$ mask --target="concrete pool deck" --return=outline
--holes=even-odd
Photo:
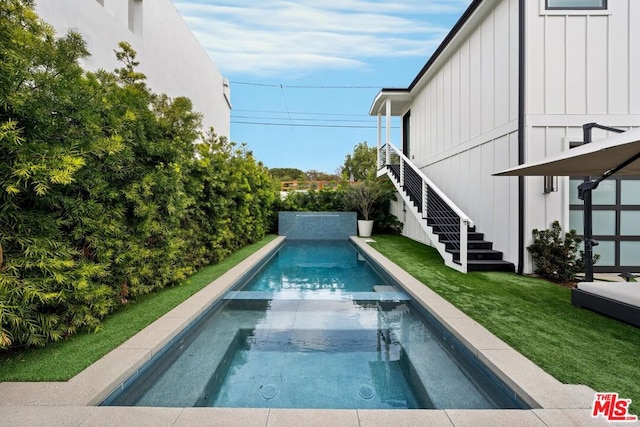
[[[355,245],[382,266],[385,271],[405,287],[406,292],[419,302],[507,384],[534,409],[528,410],[354,410],[199,408],[105,407],[96,406],[127,379],[219,298],[241,277],[283,241],[284,237],[278,237],[203,289],[114,350],[68,381],[52,383],[26,383],[6,382],[0,383],[1,424],[15,426],[95,426],[110,425],[188,426],[201,425],[276,426],[322,425],[367,426],[385,425],[486,426],[558,426],[613,425],[602,418],[592,419],[591,412],[595,391],[583,385],[566,385],[559,382],[400,268],[381,255],[361,238],[351,238]]]

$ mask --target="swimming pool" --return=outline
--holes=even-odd
[[[287,241],[258,271],[253,271],[157,357],[103,403],[108,405],[163,406],[189,407],[194,406],[311,408],[523,408],[504,385],[466,353],[464,348],[405,293],[347,241]]]

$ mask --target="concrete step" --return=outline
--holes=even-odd
[[[467,249],[477,249],[492,250],[493,243],[489,241],[483,240],[468,240],[467,245]],[[447,249],[452,249],[456,246],[459,246],[459,240],[440,240],[440,242],[444,244]]]
[[[503,254],[502,252],[490,249],[476,249],[472,250],[467,250],[467,260],[489,260],[494,261],[503,259]],[[447,251],[453,255],[455,261],[460,258],[460,249],[448,249]]]
[[[467,264],[467,270],[470,272],[501,271],[506,272],[515,272],[515,265],[510,262],[502,260],[469,260]],[[454,261],[458,264],[461,263],[458,261]]]

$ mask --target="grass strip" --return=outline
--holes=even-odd
[[[53,343],[43,348],[35,348],[18,351],[10,351],[0,355],[0,381],[65,381],[71,378],[197,292],[274,239],[276,235],[270,235],[262,240],[239,250],[218,264],[207,266],[186,280],[175,286],[166,288],[154,293],[145,295],[123,307],[108,317],[98,332],[77,334],[62,341]]]
[[[435,249],[400,236],[374,236],[376,243],[370,243],[374,248],[440,295],[540,367],[563,383],[572,384],[584,384],[599,392],[618,392],[621,398],[633,399],[631,412],[637,413],[640,406],[640,364],[637,359],[640,349],[640,329],[584,309],[573,307],[570,302],[570,290],[541,279],[497,272],[475,272],[463,274],[446,267]]]

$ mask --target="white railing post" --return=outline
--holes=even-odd
[[[400,177],[399,183],[402,189],[403,186],[404,188],[404,178],[405,174],[404,173],[405,167],[405,163],[404,159],[400,158],[400,173],[399,171]]]
[[[422,181],[422,217],[427,219],[428,215],[428,200],[427,202],[428,187],[427,183],[423,180]]]
[[[463,273],[467,273],[468,269],[468,229],[469,223],[465,218],[460,218],[460,236],[459,240],[460,244],[460,261]]]

